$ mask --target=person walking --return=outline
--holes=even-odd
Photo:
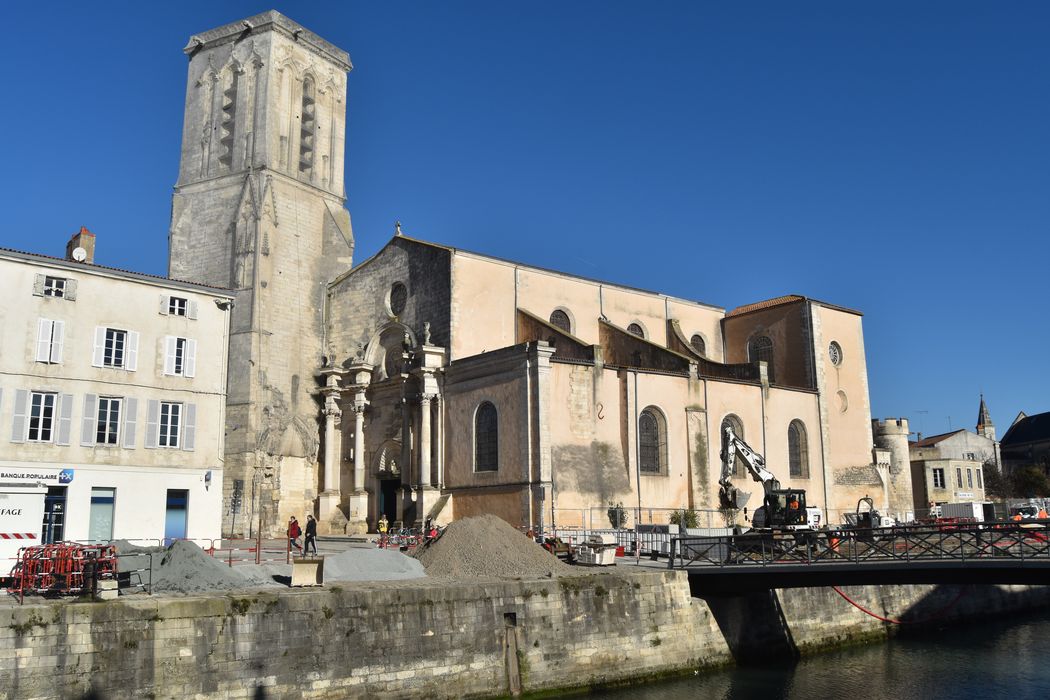
[[[312,548],[313,554],[317,556],[317,551],[315,539],[316,535],[317,524],[312,514],[308,514],[307,519],[303,548],[304,554]]]
[[[301,533],[301,528],[295,516],[292,516],[289,521],[287,533],[289,540],[290,547],[293,547],[301,552],[302,549],[298,543],[298,539]]]

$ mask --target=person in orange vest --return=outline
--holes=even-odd
[[[1018,522],[1022,520],[1022,516],[1019,512],[1014,514],[1011,518],[1011,520],[1015,521],[1019,521]]]
[[[1047,512],[1044,507],[1041,507],[1037,515],[1037,519],[1046,519],[1049,517]]]

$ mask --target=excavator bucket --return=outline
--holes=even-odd
[[[742,492],[733,486],[723,486],[719,492],[720,509],[742,509],[746,506],[751,494],[746,492]]]

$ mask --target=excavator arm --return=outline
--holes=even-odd
[[[766,494],[780,488],[779,480],[765,467],[765,459],[742,440],[736,436],[731,426],[725,425],[722,431],[722,447],[721,452],[722,470],[719,482],[720,486],[719,495],[720,507],[724,509],[739,509],[745,506],[751,494],[739,492],[731,481],[737,457],[742,461],[754,481],[761,483]]]

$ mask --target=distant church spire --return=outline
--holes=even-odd
[[[990,439],[995,440],[995,428],[993,423],[982,393],[980,398],[979,415],[976,428],[977,433]]]

